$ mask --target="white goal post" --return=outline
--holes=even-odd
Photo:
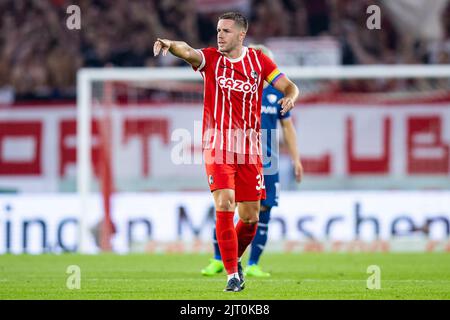
[[[98,81],[144,81],[167,80],[191,80],[198,81],[202,78],[190,68],[186,67],[180,68],[175,67],[155,68],[82,68],[77,73],[77,159],[77,191],[79,198],[79,205],[80,241],[79,252],[86,253],[86,222],[85,215],[88,210],[88,200],[91,187],[91,177],[92,173],[90,153],[91,139],[91,125],[92,83]],[[368,66],[334,66],[312,67],[279,67],[291,80],[306,80],[361,79],[394,78],[398,79],[413,78],[445,78],[450,79],[450,65],[372,65]]]

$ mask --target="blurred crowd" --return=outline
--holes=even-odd
[[[217,16],[222,12],[201,10],[204,0],[53,0],[0,0],[0,101],[12,101],[44,99],[73,99],[75,94],[76,70],[81,67],[132,66],[184,65],[181,60],[169,58],[153,58],[152,47],[156,37],[184,40],[194,47],[215,46]],[[342,51],[342,64],[409,63],[450,63],[449,53],[450,33],[450,5],[441,16],[444,34],[436,50],[436,43],[414,38],[406,33],[401,33],[394,27],[392,15],[382,14],[382,30],[369,30],[366,26],[366,7],[378,1],[360,0],[242,0],[239,7],[249,18],[250,25],[248,37],[257,43],[271,37],[315,37],[332,36],[340,42]],[[70,30],[65,26],[69,15],[66,10],[71,3],[81,7],[81,30]]]

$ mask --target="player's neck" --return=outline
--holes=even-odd
[[[241,57],[242,53],[243,55],[244,48],[241,44],[239,47],[237,47],[234,49],[232,51],[223,53],[225,57],[232,59],[236,59],[240,57]]]

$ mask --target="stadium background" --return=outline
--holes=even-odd
[[[76,252],[80,249],[78,233],[80,214],[76,172],[77,71],[82,68],[157,67],[186,67],[185,63],[170,56],[153,58],[152,46],[156,37],[183,40],[196,48],[216,45],[215,32],[217,16],[225,11],[238,9],[249,17],[250,26],[246,43],[264,43],[274,51],[276,61],[281,68],[297,66],[412,65],[448,65],[450,61],[450,4],[447,0],[426,1],[281,0],[277,1],[236,0],[92,1],[18,1],[0,2],[0,253],[53,253]],[[416,79],[374,79],[339,81],[296,81],[302,93],[293,113],[305,175],[300,186],[295,183],[287,150],[281,145],[280,169],[282,189],[279,206],[273,212],[267,252],[296,255],[306,252],[449,252],[450,245],[450,79]],[[201,120],[202,81],[194,81],[103,82],[93,86],[93,96],[99,110],[112,105],[111,141],[103,137],[101,110],[93,124],[93,160],[94,176],[88,212],[83,213],[90,229],[89,242],[85,252],[96,253],[103,249],[121,253],[210,253],[214,210],[202,166],[194,163],[201,153],[196,135],[195,121]],[[177,143],[172,133],[180,128],[192,133],[193,141],[188,146],[190,163],[173,163],[173,151]],[[106,211],[111,216],[116,228],[109,244],[102,243],[98,233]],[[77,4],[81,10],[81,30],[69,30],[66,26],[67,6]],[[368,30],[366,8],[374,4],[381,6],[381,29]]]

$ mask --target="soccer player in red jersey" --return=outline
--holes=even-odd
[[[220,15],[217,26],[217,38],[218,48],[206,48],[199,50],[194,49],[184,42],[158,38],[154,44],[154,56],[161,52],[164,57],[168,52],[188,62],[195,70],[200,72],[205,81],[202,138],[204,156],[209,185],[214,199],[216,214],[216,234],[224,266],[228,274],[227,284],[225,291],[241,292],[245,284],[240,258],[255,236],[260,208],[260,200],[265,198],[265,191],[261,155],[261,103],[264,80],[283,93],[284,97],[279,100],[283,114],[292,109],[299,93],[297,86],[282,73],[278,69],[274,62],[260,51],[243,45],[248,27],[247,19],[241,14],[234,11]],[[236,202],[240,219],[235,227],[233,221]]]

